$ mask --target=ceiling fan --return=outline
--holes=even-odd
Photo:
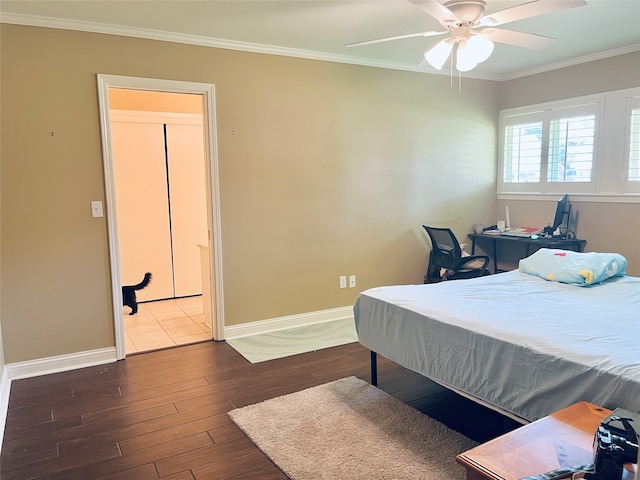
[[[425,60],[433,67],[440,71],[457,43],[456,58],[456,67],[459,72],[470,71],[493,54],[494,42],[503,43],[533,49],[541,49],[551,44],[556,39],[545,36],[496,28],[494,27],[519,20],[570,8],[586,5],[585,0],[534,0],[486,15],[487,0],[449,0],[443,4],[436,0],[407,0],[412,4],[437,19],[445,30],[423,32],[383,38],[347,44],[346,48],[416,37],[426,37],[450,34],[448,38],[442,40],[425,53]]]

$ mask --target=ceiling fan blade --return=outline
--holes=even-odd
[[[353,47],[366,45],[391,41],[409,38],[420,37],[425,37],[441,35],[448,33],[448,31],[430,31],[428,32],[423,32],[382,38],[347,44],[346,43],[345,47]]]
[[[483,35],[493,42],[503,43],[536,50],[542,49],[553,43],[556,39],[551,37],[508,30],[491,28],[478,31]]]
[[[449,22],[460,21],[458,17],[453,12],[436,0],[408,0],[409,2],[435,18],[442,23],[443,22]]]
[[[485,25],[490,26],[497,25],[501,25],[523,19],[541,15],[565,9],[573,8],[586,5],[585,0],[533,0],[533,1],[502,10],[485,16],[479,21],[480,25]]]

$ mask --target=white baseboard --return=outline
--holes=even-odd
[[[116,362],[117,359],[115,346],[94,350],[27,361],[11,363],[6,365],[10,379],[12,380],[32,377],[82,368],[97,365]]]
[[[2,449],[3,439],[8,411],[8,407],[10,392],[10,387],[11,381],[6,367],[5,365],[0,373],[0,454]]]
[[[353,318],[353,306],[345,306],[336,308],[269,319],[241,324],[226,326],[224,330],[225,335],[225,339],[231,339],[266,333],[314,324],[344,319]]]
[[[116,350],[114,346],[106,348],[64,355],[8,364],[4,368],[0,377],[0,452],[1,452],[4,433],[8,411],[11,381],[17,379],[27,378],[81,368],[103,364],[117,362]]]
[[[27,378],[109,363],[117,362],[116,347],[110,347],[101,349],[14,363],[6,365],[0,379],[0,450],[7,417],[11,380]],[[225,327],[225,338],[231,339],[303,326],[345,319],[353,318],[353,305],[342,307],[276,318]]]

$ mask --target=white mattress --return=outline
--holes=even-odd
[[[361,293],[354,308],[356,327],[360,343],[371,350],[417,372],[521,418],[533,421],[579,401],[586,401],[609,408],[621,407],[640,412],[640,278],[626,276],[614,278],[588,288],[552,282],[515,271],[475,279],[450,281],[427,285],[410,285],[373,288]]]

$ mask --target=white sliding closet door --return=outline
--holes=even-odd
[[[150,286],[136,293],[139,301],[154,300],[202,294],[202,280],[199,245],[208,245],[204,138],[203,126],[193,124],[193,120],[171,122],[171,117],[166,114],[147,114],[132,121],[130,115],[112,115],[112,139],[122,283],[126,285],[140,283],[145,272],[151,272],[153,276]]]
[[[138,284],[146,272],[151,272],[153,276],[151,284],[143,290],[137,292],[138,301],[174,297],[170,229],[168,211],[167,179],[165,162],[164,133],[163,124],[124,122],[114,121],[111,126],[117,209],[121,275],[122,285]]]
[[[167,124],[167,150],[172,231],[175,292],[176,297],[202,294],[202,286],[199,244],[208,246],[206,215],[206,190],[204,144],[204,133],[202,125],[181,125]]]

